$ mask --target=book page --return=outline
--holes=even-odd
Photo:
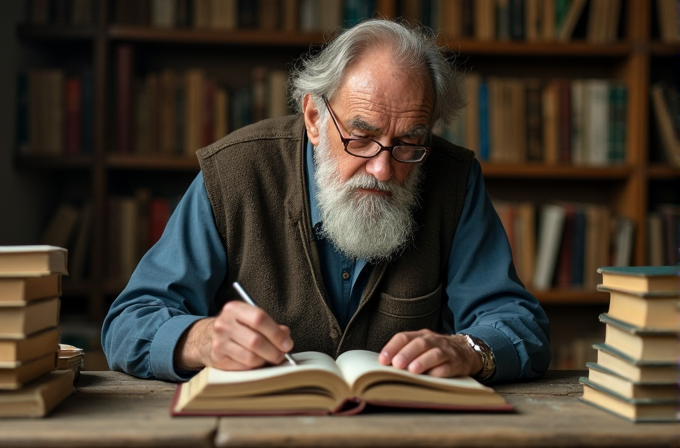
[[[350,396],[349,388],[332,358],[320,352],[303,352],[292,355],[298,366],[285,362],[279,365],[244,371],[225,371],[209,367],[204,369],[187,382],[182,385],[175,409],[179,411],[194,410],[220,410],[227,413],[274,411],[269,406],[279,407],[298,406],[302,409],[321,409],[329,412]]]
[[[442,390],[451,390],[488,393],[493,391],[470,377],[446,378],[439,378],[421,374],[415,374],[390,366],[383,366],[378,361],[378,353],[362,350],[354,350],[343,353],[339,356],[336,363],[353,392],[357,396],[373,384],[379,382],[401,382],[425,386]]]
[[[211,395],[225,397],[247,396],[253,394],[263,394],[305,387],[319,387],[330,390],[334,395],[346,393],[347,387],[342,380],[342,374],[331,357],[320,352],[303,352],[292,355],[298,364],[294,366],[286,361],[278,366],[269,366],[247,371],[225,371],[213,368],[208,368],[206,386]]]

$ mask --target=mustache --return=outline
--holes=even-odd
[[[380,181],[368,174],[357,174],[345,182],[345,188],[350,190],[365,189],[370,189],[385,192],[393,193],[404,187],[400,185],[395,181],[391,179],[387,181]]]

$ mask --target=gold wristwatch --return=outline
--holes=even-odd
[[[477,338],[461,332],[459,335],[463,336],[468,345],[475,351],[481,355],[483,367],[481,371],[472,377],[481,382],[488,380],[495,372],[495,359],[493,353],[486,343]]]

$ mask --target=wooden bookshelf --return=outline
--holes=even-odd
[[[135,51],[137,75],[163,68],[163,64],[180,70],[192,65],[203,66],[212,74],[222,74],[240,87],[249,82],[250,70],[257,64],[283,69],[311,46],[322,42],[329,32],[287,32],[279,30],[238,29],[219,31],[182,28],[159,29],[148,26],[116,24],[113,19],[114,0],[101,0],[92,26],[77,27],[19,24],[16,31],[20,40],[32,43],[31,52],[50,51],[54,48],[67,49],[74,42],[80,42],[78,58],[87,60],[95,78],[93,125],[95,138],[93,152],[86,156],[66,157],[19,154],[15,157],[18,168],[57,172],[75,170],[90,174],[90,193],[94,209],[89,276],[84,282],[71,282],[65,286],[66,293],[87,296],[89,318],[97,323],[102,320],[110,302],[123,288],[125,281],[107,278],[106,263],[111,254],[107,253],[107,201],[110,196],[123,193],[119,186],[129,177],[136,179],[137,187],[148,187],[140,179],[146,176],[171,185],[177,172],[187,175],[198,172],[197,160],[189,157],[115,153],[112,148],[115,137],[115,87],[116,83],[115,50],[119,44],[131,45]],[[467,69],[480,70],[486,75],[530,77],[597,77],[617,79],[627,86],[626,157],[622,163],[602,166],[547,165],[540,163],[482,163],[483,175],[495,189],[539,190],[558,201],[581,189],[582,200],[588,200],[589,188],[607,193],[599,196],[616,213],[628,217],[635,225],[633,264],[645,264],[646,213],[650,208],[650,185],[659,182],[680,186],[680,169],[650,159],[651,135],[656,131],[650,120],[649,86],[656,78],[652,68],[657,64],[677,65],[680,44],[663,43],[655,35],[652,14],[655,3],[645,0],[623,0],[619,36],[613,43],[593,44],[580,37],[568,42],[478,40],[441,35],[440,39]],[[603,305],[607,298],[595,291],[573,290],[552,290],[535,294],[543,304]],[[398,15],[398,0],[381,0],[376,2],[378,10],[387,18]]]

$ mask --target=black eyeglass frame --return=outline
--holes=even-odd
[[[383,146],[379,141],[364,137],[351,138],[344,137],[338,123],[334,113],[325,95],[321,97],[330,115],[343,144],[345,152],[355,157],[367,159],[375,157],[385,150],[389,151],[392,158],[401,163],[413,164],[422,162],[427,158],[431,151],[431,149],[426,145],[402,143],[391,146]],[[348,148],[348,144],[353,141],[358,141],[361,140],[369,140],[378,145],[379,149],[372,155],[368,156],[353,154]],[[422,157],[418,160],[406,161],[398,159],[394,154],[394,149],[398,147],[412,147],[421,148],[425,151]],[[430,138],[430,134],[428,132],[428,139]]]

